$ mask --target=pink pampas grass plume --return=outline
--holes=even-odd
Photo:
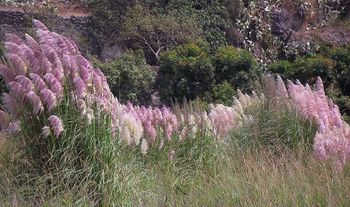
[[[47,73],[44,77],[45,80],[51,91],[54,92],[58,99],[62,99],[63,97],[63,88],[61,84],[57,78],[51,73]]]
[[[18,45],[12,42],[5,42],[5,47],[7,54],[19,54],[21,53],[20,46],[21,45]]]
[[[23,88],[22,89],[27,92],[28,92],[34,89],[34,88],[33,84],[31,80],[25,76],[21,75],[20,75],[16,77],[15,80],[22,85]]]
[[[79,77],[75,77],[73,80],[74,88],[76,92],[76,95],[80,98],[84,98],[87,94],[87,90],[86,85],[83,80]]]
[[[35,88],[38,92],[42,91],[44,89],[48,89],[48,87],[42,78],[38,75],[34,73],[30,73],[29,76],[31,78]]]
[[[18,121],[13,121],[15,122],[10,122],[9,126],[7,130],[12,134],[15,134],[21,131],[20,122]]]
[[[15,75],[11,69],[4,65],[0,64],[0,74],[4,79],[6,83],[8,83],[14,80],[15,76]]]
[[[51,115],[48,119],[48,120],[50,124],[50,126],[53,130],[55,136],[58,137],[59,137],[64,130],[62,122],[62,120],[58,117],[54,115]]]
[[[42,111],[43,113],[44,108],[41,101],[39,96],[33,91],[31,91],[26,94],[26,100],[32,105],[34,114],[37,115],[41,113]]]
[[[17,36],[17,35],[9,33],[6,33],[5,36],[7,42],[11,42],[15,44],[20,45],[22,43],[22,39]]]
[[[18,104],[15,98],[11,96],[11,95],[7,93],[3,93],[3,102],[4,108],[5,108],[7,112],[13,116],[17,115],[19,108]]]
[[[39,30],[48,31],[48,29],[43,23],[38,20],[33,20],[33,26],[35,30]]]
[[[21,58],[21,57],[16,54],[7,54],[7,59],[12,67],[13,71],[14,71],[15,75],[25,75],[27,71],[27,65],[25,63]]]
[[[25,96],[27,91],[25,89],[21,84],[15,81],[13,81],[9,83],[8,84],[10,90],[10,94],[21,103],[23,102]]]
[[[47,106],[48,111],[52,111],[57,105],[57,99],[55,95],[51,90],[47,89],[42,89],[44,90],[40,91],[40,95],[41,99],[45,104],[46,108]]]
[[[41,48],[40,46],[34,38],[27,34],[25,34],[26,43],[32,50],[37,52],[41,52]]]

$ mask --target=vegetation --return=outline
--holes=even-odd
[[[343,48],[328,48],[315,55],[297,58],[295,61],[287,61],[285,60],[279,61],[269,66],[269,71],[281,74],[284,77],[290,79],[298,79],[305,84],[307,82],[314,83],[317,76],[321,77],[324,81],[327,94],[338,104],[343,114],[350,116],[349,99],[350,95],[348,91],[349,83],[348,77],[350,64],[349,59],[350,51],[347,46]]]
[[[185,97],[188,100],[193,100],[197,97],[205,97],[206,92],[210,90],[214,79],[214,67],[211,62],[206,46],[203,46],[195,44],[188,44],[186,45],[180,46],[175,49],[164,54],[160,60],[159,81],[157,81],[159,85],[159,95],[164,102],[171,102],[174,97],[181,103]]]
[[[240,50],[231,46],[223,47],[219,48],[214,57],[213,60],[215,68],[215,78],[218,83],[222,83],[223,81],[227,81],[236,87],[242,90],[246,91],[250,91],[253,89],[254,85],[261,75],[259,70],[255,59],[248,51],[244,50]]]
[[[119,57],[106,63],[94,58],[93,64],[82,55],[77,46],[72,40],[51,31],[41,22],[34,20],[33,37],[26,35],[24,39],[8,33],[5,44],[0,44],[0,74],[2,78],[0,117],[0,203],[5,206],[349,206],[350,184],[349,164],[350,152],[350,127],[348,123],[350,112],[350,47],[320,47],[288,44],[288,40],[275,40],[266,20],[271,20],[272,9],[280,9],[280,1],[264,1],[264,5],[258,1],[194,0],[146,0],[142,1],[112,0],[86,0],[93,13],[94,30],[100,45],[123,40],[127,50]],[[225,31],[233,25],[242,36],[242,49],[227,45]],[[340,4],[347,8],[344,1],[332,3],[328,1],[319,1],[319,7],[330,11],[321,11],[327,21]],[[308,5],[301,1],[298,10]],[[160,104],[152,101],[159,96]],[[307,13],[297,13],[304,19]]]
[[[181,17],[175,14],[162,14],[157,11],[149,9],[140,5],[137,5],[129,9],[125,17],[125,20],[122,25],[122,31],[121,35],[128,40],[135,44],[139,43],[148,51],[152,53],[156,60],[159,60],[160,51],[172,49],[175,46],[188,42],[192,42],[201,36],[200,30],[195,21],[190,18]]]
[[[151,68],[150,65],[146,64],[143,53],[139,51],[140,52],[126,52],[120,57],[108,63],[96,63],[96,66],[101,69],[106,76],[107,80],[112,92],[119,100],[123,102],[132,101],[133,103],[146,104],[146,105],[151,103],[151,96],[154,91],[153,88],[155,82],[156,74]]]

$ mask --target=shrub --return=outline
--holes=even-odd
[[[153,92],[153,85],[155,81],[156,74],[146,62],[144,56],[142,52],[138,51],[139,52],[126,52],[120,57],[108,63],[96,63],[96,66],[100,68],[103,71],[107,78],[107,80],[113,94],[122,102],[131,101],[135,103],[144,104],[151,104],[151,96]]]
[[[193,100],[197,97],[204,97],[206,92],[210,91],[214,78],[214,69],[209,55],[205,46],[192,43],[190,44],[182,45],[171,51],[165,53],[160,60],[160,70],[158,74],[159,94],[162,101],[169,103],[175,98],[181,103],[185,97],[188,100]]]
[[[298,79],[304,83],[314,83],[317,76],[320,76],[325,83],[327,88],[335,78],[334,69],[335,64],[333,60],[325,56],[319,55],[314,55],[316,56],[297,58],[294,62],[284,61],[279,61],[270,65],[269,68],[271,72],[275,72],[280,74],[286,78],[296,80],[294,79]]]
[[[269,66],[269,71],[280,74],[282,77],[287,78],[292,77],[293,75],[294,68],[294,64],[292,62],[285,60],[281,60],[283,61],[278,61],[270,65]]]
[[[214,57],[213,63],[215,68],[215,78],[218,83],[222,83],[223,81],[227,81],[232,84],[236,87],[244,90],[245,91],[252,90],[254,84],[259,78],[260,73],[258,69],[257,64],[254,58],[248,51],[235,48],[231,46],[223,47],[219,48]]]
[[[334,62],[329,58],[322,56],[318,55],[316,56],[308,57],[304,58],[300,58],[296,60],[295,65],[296,66],[295,71],[293,75],[294,77],[292,78],[297,79],[299,76],[299,80],[305,83],[307,82],[312,83],[315,81],[315,77],[319,76],[320,77],[324,80],[325,85],[327,86],[335,79],[334,72],[333,67],[334,69]]]
[[[233,98],[232,98],[235,94],[235,90],[233,86],[229,83],[226,81],[225,80],[222,84],[218,84],[214,85],[210,94],[212,99],[213,103],[219,104],[223,104],[227,106],[229,106],[233,104]]]

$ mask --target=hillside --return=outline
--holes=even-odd
[[[43,206],[47,207],[66,206],[139,206],[143,207],[188,206],[250,206],[350,206],[350,4],[348,0],[274,0],[63,0],[0,0],[0,206]]]

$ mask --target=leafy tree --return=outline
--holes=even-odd
[[[95,31],[94,31],[99,38],[97,38],[101,41],[106,40],[115,40],[119,35],[123,17],[126,13],[128,7],[135,5],[136,0],[89,0],[88,6],[91,10],[93,14],[92,18],[92,22],[94,26]]]
[[[174,13],[163,14],[138,4],[128,10],[122,25],[122,36],[126,39],[135,42],[135,41],[152,53],[157,60],[159,61],[160,51],[172,49],[175,46],[186,42],[195,40],[201,36],[201,33],[195,21],[191,18],[181,17]]]
[[[257,64],[254,58],[248,51],[235,48],[231,46],[225,47],[220,47],[217,51],[214,57],[213,63],[215,67],[215,75],[217,83],[223,83],[225,80],[232,84],[236,87],[247,91],[252,90],[254,85],[255,81],[257,81],[260,75],[260,71],[258,69]]]
[[[149,65],[147,65],[142,52],[126,52],[120,57],[108,63],[96,63],[96,66],[102,70],[106,76],[112,92],[119,100],[123,102],[130,101],[137,104],[151,104],[151,96],[153,92],[153,85],[155,80],[156,74]]]
[[[170,11],[176,11],[182,15],[180,16],[186,16],[194,18],[198,23],[202,30],[206,32],[204,34],[205,40],[209,43],[211,51],[215,50],[226,43],[225,32],[230,24],[230,18],[224,3],[222,0],[210,0],[212,1],[204,0],[190,0],[192,1],[184,0],[168,0],[165,6],[165,10]]]
[[[160,69],[157,82],[159,84],[158,88],[160,97],[163,102],[170,103],[175,98],[182,103],[184,97],[188,100],[193,100],[197,97],[203,98],[211,88],[214,78],[214,69],[206,46],[199,44],[190,43],[185,45],[179,46],[175,49],[167,52],[162,55],[160,59]]]

